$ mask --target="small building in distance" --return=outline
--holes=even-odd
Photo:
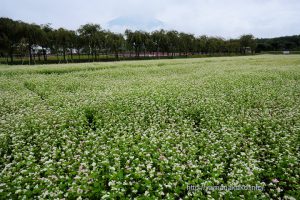
[[[284,49],[283,54],[286,55],[290,54],[290,51],[286,50],[285,51]]]
[[[38,45],[34,45],[31,50],[32,52],[32,54],[43,54],[43,52],[44,50],[46,54],[49,55],[51,54],[51,52],[50,48],[44,48]]]
[[[246,47],[242,47],[241,49],[241,53],[244,54],[252,54],[252,50],[251,47],[247,46]]]

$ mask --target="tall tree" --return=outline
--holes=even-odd
[[[101,26],[98,24],[84,24],[86,25],[82,25],[78,30],[79,33],[83,40],[88,51],[88,54],[93,56],[94,54],[93,61],[96,57],[97,53],[97,46],[99,37],[99,33],[101,30]]]
[[[66,60],[66,56],[67,48],[69,47],[70,43],[70,32],[67,30],[63,28],[59,28],[56,33],[56,35],[57,45],[59,46],[59,50],[62,51],[63,55],[63,58],[65,62]]]
[[[195,38],[194,35],[190,34],[187,34],[182,32],[180,33],[179,34],[180,49],[180,53],[184,53],[187,57],[187,53],[190,52],[191,52],[196,48],[192,45],[196,44],[194,42]]]
[[[125,31],[126,37],[126,42],[127,42],[130,49],[134,49],[135,53],[135,56],[138,57],[140,56],[140,52],[144,46],[144,42],[143,38],[144,32],[140,31],[135,31],[133,32],[129,30],[127,30]]]
[[[226,44],[229,54],[230,53],[238,54],[240,50],[240,41],[236,39],[231,39],[227,41]]]
[[[21,38],[20,37],[20,23],[12,20],[8,18],[0,18],[0,46],[1,50],[7,54],[10,58],[12,64],[13,62],[13,55],[18,43]]]
[[[256,44],[257,46],[256,41],[253,35],[251,34],[247,34],[249,35],[242,35],[240,38],[240,42],[242,53],[245,54],[248,47],[249,48],[250,48],[252,55],[255,52]]]
[[[73,40],[74,46],[74,47],[76,50],[78,57],[79,61],[80,59],[80,57],[82,49],[84,46],[84,41],[82,37],[77,33],[79,32],[75,32],[74,41]]]
[[[167,34],[166,33],[169,48],[167,48],[171,51],[171,55],[172,57],[174,56],[176,51],[177,51],[179,47],[178,38],[179,40],[178,32],[174,30],[172,31],[168,31]]]
[[[167,39],[165,30],[161,29],[162,30],[152,32],[151,37],[151,39],[156,49],[156,54],[157,54],[156,56],[158,57],[158,52],[163,52],[167,50],[168,50],[167,47],[168,41]]]
[[[68,49],[71,56],[71,60],[73,61],[73,54],[76,48],[76,32],[72,30],[68,30],[68,40],[69,38],[68,45]]]
[[[26,40],[28,44],[28,49],[29,55],[30,61],[29,59],[29,64],[33,64],[33,60],[34,62],[36,61],[32,59],[34,58],[32,57],[36,55],[35,54],[33,47],[38,45],[41,44],[42,36],[43,38],[43,33],[39,25],[33,24],[29,24],[23,23],[22,26],[23,27],[22,29],[23,35]]]
[[[119,52],[122,50],[124,42],[124,39],[122,34],[117,34],[110,32],[108,32],[108,40],[110,45],[109,48],[110,46],[110,51],[114,53],[115,54],[115,58],[118,59],[119,57]]]
[[[53,28],[49,25],[51,24],[44,24],[46,25],[41,25],[41,28],[43,32],[42,35],[42,40],[41,45],[43,53],[44,61],[47,61],[47,50],[50,49],[51,49],[52,45],[52,40],[51,36],[53,33]]]

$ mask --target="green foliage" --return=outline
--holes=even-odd
[[[0,66],[0,199],[187,199],[299,199],[300,193],[299,177],[300,91],[300,56],[290,55],[288,56],[255,56],[161,60],[109,63],[27,66]],[[194,193],[187,190],[187,185],[226,186],[256,185],[264,187],[264,191],[210,191],[200,190]]]
[[[256,45],[256,41],[253,35],[249,34],[251,35],[242,35],[240,38],[240,44],[242,48],[243,49],[241,49],[244,54],[246,53],[246,48],[250,48],[249,50],[253,53],[255,51]]]
[[[183,57],[217,56],[224,55],[238,55],[250,53],[272,51],[293,50],[300,50],[299,36],[291,36],[269,39],[255,39],[252,34],[244,35],[237,39],[225,39],[221,37],[209,37],[205,35],[199,36],[173,30],[168,31],[162,29],[151,32],[126,30],[124,34],[120,34],[114,33],[108,30],[103,30],[99,24],[87,24],[83,25],[77,30],[69,30],[62,28],[54,29],[48,24],[43,25],[29,24],[21,21],[17,21],[7,18],[0,18],[0,63],[13,64],[41,64],[77,62],[106,61],[118,60],[123,59],[127,60],[140,58],[143,52],[145,59],[150,59],[162,56],[166,56],[166,58]],[[43,61],[40,60],[43,55]],[[76,57],[72,54],[77,54]]]
[[[299,51],[300,49],[300,35],[295,35],[291,36],[287,36],[274,38],[263,38],[257,39],[257,50],[258,52],[275,51],[282,53],[283,50],[294,51]]]

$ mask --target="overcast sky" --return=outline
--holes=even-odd
[[[99,23],[103,28],[118,32],[123,31],[127,28],[151,31],[155,29],[162,28],[169,30],[173,29],[199,35],[205,34],[211,36],[221,36],[227,38],[234,38],[238,37],[242,34],[251,33],[258,37],[271,37],[300,34],[300,0],[194,0],[84,0],[0,0],[0,16],[37,24],[51,23],[54,28],[63,27],[70,29],[76,29],[81,25],[87,23]]]

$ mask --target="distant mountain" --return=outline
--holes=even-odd
[[[108,28],[114,31],[124,31],[125,29],[140,30],[150,31],[162,28],[164,27],[164,23],[161,21],[154,18],[150,18],[138,16],[122,16],[115,18],[108,22]]]
[[[257,46],[256,50],[257,52],[266,51],[281,51],[285,50],[296,51],[300,51],[300,35],[294,35],[292,36],[285,36],[273,38],[260,38],[256,40],[257,42]]]

